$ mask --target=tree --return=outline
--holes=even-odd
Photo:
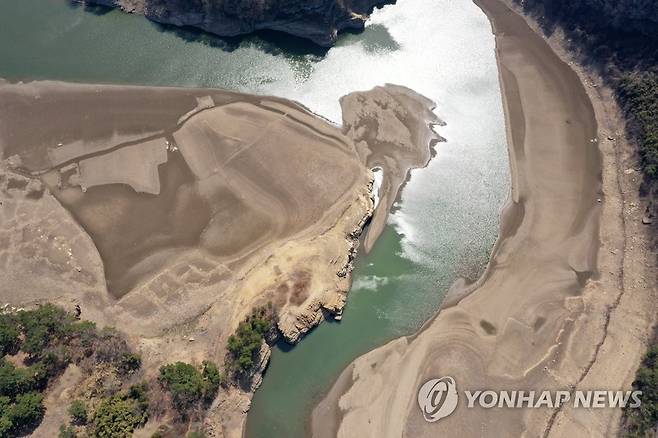
[[[128,397],[136,401],[139,409],[143,412],[147,412],[149,407],[148,388],[149,390],[148,383],[143,382],[131,386],[128,391]]]
[[[0,437],[8,436],[14,425],[10,415],[11,403],[11,399],[6,396],[0,396]]]
[[[94,428],[94,436],[106,438],[127,438],[131,437],[134,430],[145,423],[147,419],[146,412],[142,411],[139,405],[134,399],[124,396],[113,396],[102,401],[95,414],[93,422]]]
[[[36,392],[29,392],[17,396],[14,404],[9,408],[10,417],[15,429],[26,429],[36,426],[41,420],[45,412],[45,409],[43,405],[43,396]]]
[[[4,437],[6,436],[10,436],[11,431],[14,427],[14,425],[9,415],[5,414],[5,415],[0,416],[0,436]]]
[[[201,370],[194,366],[183,362],[179,362],[165,365],[160,368],[160,381],[165,388],[171,393],[176,409],[183,413],[194,407],[200,402],[210,403],[216,395],[220,385],[223,383],[223,377],[216,364],[210,361],[204,361],[201,366]]]
[[[9,354],[13,354],[18,351],[20,345],[20,341],[19,339],[20,333],[17,322],[11,315],[0,314],[0,357]]]
[[[256,358],[267,335],[274,330],[276,317],[271,306],[267,307],[260,307],[256,309],[243,321],[239,325],[235,333],[229,337],[228,341],[229,359],[229,366],[238,374],[246,374],[253,368]]]
[[[66,332],[67,326],[76,320],[64,310],[51,304],[46,304],[33,310],[27,311],[22,311],[18,313],[18,318],[23,330],[25,337],[25,341],[23,347],[23,351],[32,355],[37,354],[47,346],[53,338],[60,337]]]
[[[658,180],[658,74],[650,73],[643,74],[632,74],[626,75],[620,84],[620,96],[625,104],[627,114],[631,123],[630,124],[639,140],[640,154],[642,158],[643,170],[649,180]]]
[[[11,363],[3,359],[0,359],[0,396],[7,396],[11,398],[31,390],[34,388],[35,384],[33,376],[30,372],[30,368],[17,368]],[[37,371],[37,378],[39,374]]]
[[[655,428],[658,423],[658,346],[653,346],[647,353],[637,373],[633,386],[636,390],[642,391],[641,400],[642,403],[640,408],[632,409],[630,408],[625,410],[626,424],[630,437],[642,437],[646,436]]]
[[[66,333],[69,342],[75,339],[83,349],[87,349],[93,346],[93,341],[97,339],[98,335],[95,323],[88,321],[77,321],[71,323],[67,328]]]
[[[121,357],[117,366],[118,370],[123,374],[131,374],[140,369],[142,363],[141,358],[138,354],[130,353],[122,353]]]
[[[203,389],[204,402],[211,403],[215,397],[219,389],[220,385],[224,383],[224,377],[220,372],[216,364],[210,361],[202,361],[202,376],[204,384]]]
[[[88,416],[86,404],[81,400],[74,400],[70,406],[68,410],[68,414],[69,414],[73,423],[78,425],[82,425],[86,424],[88,420]]]
[[[66,367],[68,360],[65,358],[60,358],[57,353],[49,352],[44,355],[42,359],[39,363],[43,368],[46,373],[48,378],[54,377],[55,376]],[[62,353],[65,355],[65,352],[59,352]]]
[[[172,395],[176,408],[180,411],[185,411],[198,401],[200,400],[203,394],[204,384],[202,376],[194,366],[183,362],[177,362],[175,363],[166,365],[160,368],[160,380]]]

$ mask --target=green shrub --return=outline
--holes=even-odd
[[[118,395],[108,398],[102,401],[97,410],[94,416],[93,425],[93,433],[95,437],[114,438],[127,438],[132,436],[133,431],[147,421],[147,416],[140,403],[130,397]]]
[[[130,353],[122,353],[121,357],[117,366],[119,372],[125,374],[129,374],[134,372],[140,369],[142,363],[141,358],[138,354]]]
[[[128,391],[128,397],[136,401],[140,410],[146,413],[149,407],[148,387],[148,383],[142,381],[142,383],[131,386]]]
[[[244,374],[250,371],[253,367],[262,344],[266,337],[275,328],[275,315],[270,304],[268,307],[261,307],[254,310],[244,321],[240,323],[235,333],[228,338],[229,365],[232,370],[239,374]]]
[[[51,375],[51,372],[47,366],[47,365],[42,362],[37,362],[22,370],[29,375],[29,378],[31,382],[31,389],[40,391],[45,390]]]
[[[3,359],[0,359],[0,396],[6,396],[13,397],[29,389],[31,385],[27,374],[16,369],[16,367],[11,363]]]
[[[17,368],[10,362],[0,359],[0,437],[8,435],[7,430],[14,432],[34,428],[41,420],[45,411],[43,404],[43,396],[34,390],[44,389],[48,380],[47,372],[44,365],[39,363],[25,368]]]
[[[181,362],[166,365],[160,368],[160,380],[171,394],[175,405],[178,410],[184,411],[200,400],[203,394],[203,378],[197,369],[192,365]]]
[[[25,368],[16,368],[12,363],[0,358],[0,396],[6,396],[13,398],[19,395],[44,386],[44,381],[47,377],[45,370],[38,364]]]
[[[176,409],[181,412],[185,412],[196,405],[201,401],[209,402],[213,400],[216,395],[222,381],[222,377],[216,364],[205,360],[202,364],[201,371],[191,364],[180,362],[165,365],[160,368],[160,381],[167,390],[171,393]]]
[[[8,413],[6,413],[0,416],[0,436],[3,437],[10,436],[10,434],[14,427],[14,425]]]
[[[14,403],[9,409],[10,418],[15,428],[28,428],[36,426],[41,420],[45,412],[45,409],[43,405],[43,396],[36,392],[28,392],[30,393],[22,394],[17,396]]]
[[[27,311],[22,311],[17,314],[25,339],[21,347],[22,350],[32,356],[37,356],[41,353],[56,339],[61,339],[70,331],[71,327],[76,321],[74,317],[64,310],[51,304],[45,304],[33,310]]]
[[[216,364],[210,361],[203,361],[202,364],[203,392],[205,401],[209,403],[215,398],[220,387],[224,382],[224,377],[218,368]]]
[[[19,340],[20,333],[17,321],[13,316],[2,314],[0,317],[0,357],[17,352],[20,345],[20,338]]]
[[[4,414],[4,413],[8,412],[9,407],[11,404],[11,398],[10,398],[6,396],[0,396],[0,414]]]
[[[81,400],[74,400],[68,409],[68,413],[73,423],[78,425],[82,425],[86,424],[88,420],[88,416],[86,404]]]
[[[89,321],[79,321],[70,313],[59,307],[49,304],[45,304],[35,309],[19,312],[16,316],[21,331],[25,338],[20,349],[32,357],[37,358],[48,352],[49,348],[56,346],[78,347],[78,349],[90,349],[99,337],[95,324]]]
[[[634,389],[642,391],[640,408],[629,408],[625,410],[625,422],[629,437],[640,437],[649,436],[652,431],[658,424],[658,346],[652,346],[648,351],[636,375],[636,378],[633,384]]]
[[[0,437],[10,436],[9,435],[14,426],[10,413],[12,403],[10,398],[6,396],[0,396]]]

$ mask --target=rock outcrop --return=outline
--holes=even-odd
[[[388,3],[394,3],[395,0],[217,0],[88,0],[92,3],[113,7],[118,7],[127,12],[142,14],[153,21],[179,26],[191,26],[221,36],[235,36],[266,29],[279,31],[311,40],[319,45],[328,47],[335,43],[338,32],[348,29],[362,30],[369,15],[375,7]]]

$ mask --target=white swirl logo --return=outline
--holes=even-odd
[[[457,407],[458,399],[456,384],[455,380],[449,376],[438,379],[432,379],[423,384],[419,390],[418,397],[418,403],[424,417],[427,422],[435,422],[452,414]]]

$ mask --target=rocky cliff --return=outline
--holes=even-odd
[[[191,26],[221,36],[234,36],[265,29],[280,31],[310,40],[322,46],[330,46],[335,43],[338,32],[347,29],[362,30],[367,19],[374,7],[396,2],[393,0],[86,0],[92,3],[114,7],[118,7],[127,12],[139,13],[156,22],[181,26]]]

